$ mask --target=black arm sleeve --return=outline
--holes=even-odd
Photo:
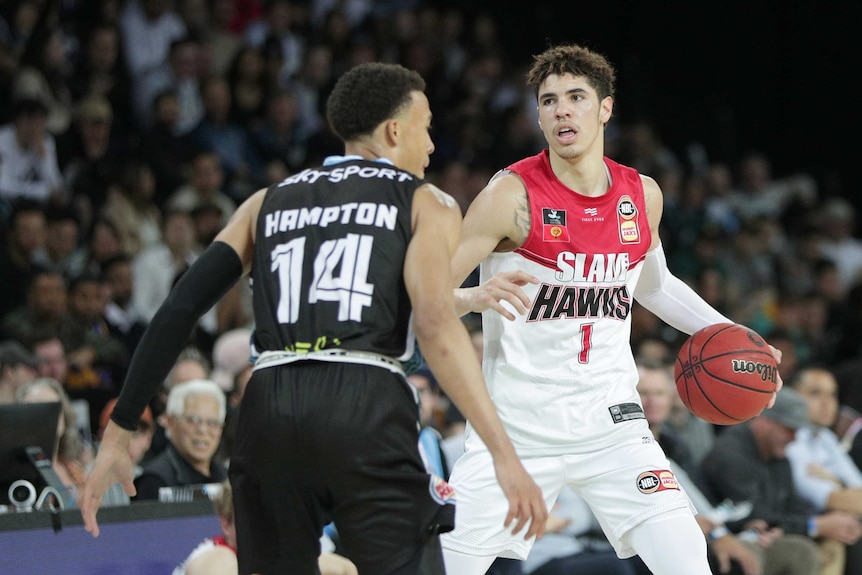
[[[150,322],[132,358],[127,376],[111,418],[115,423],[128,430],[136,430],[141,415],[158,387],[164,380],[187,342],[192,331],[200,317],[221,299],[242,275],[243,267],[239,255],[226,243],[214,241],[182,276]]]

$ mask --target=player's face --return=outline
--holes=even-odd
[[[832,427],[838,413],[838,388],[836,380],[829,372],[821,370],[811,370],[802,376],[796,388],[808,404],[809,418],[815,424],[826,427]]]
[[[603,149],[603,127],[610,119],[612,108],[612,99],[608,97],[600,101],[596,92],[588,83],[584,77],[567,74],[561,75],[551,74],[540,84],[538,92],[538,110],[539,124],[552,152],[565,159],[575,159],[597,146]]]
[[[435,149],[430,134],[431,120],[432,116],[428,100],[424,93],[414,90],[411,94],[412,104],[398,116],[399,141],[400,153],[395,165],[420,177],[424,177],[425,171],[429,164],[431,155]]]

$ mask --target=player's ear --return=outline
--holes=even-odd
[[[394,147],[398,143],[401,130],[400,123],[397,118],[391,118],[385,122],[384,132],[388,144]]]
[[[603,124],[607,125],[612,117],[613,107],[614,102],[612,97],[608,96],[601,100],[600,109],[600,120]]]

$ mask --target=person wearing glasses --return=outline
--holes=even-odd
[[[160,487],[194,485],[221,482],[227,478],[227,469],[214,459],[222,434],[226,411],[226,401],[224,393],[216,383],[208,380],[192,380],[174,386],[169,392],[166,408],[166,430],[170,443],[164,451],[144,465],[141,474],[135,481],[137,493],[135,500],[145,500],[158,499]]]

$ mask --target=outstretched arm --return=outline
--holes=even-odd
[[[241,206],[213,243],[181,278],[150,323],[134,355],[118,401],[104,435],[95,461],[82,492],[80,506],[86,530],[97,536],[99,532],[96,516],[103,495],[113,482],[121,482],[127,494],[134,495],[133,466],[128,454],[129,441],[147,404],[175,362],[199,318],[227,292],[249,267],[252,261],[254,238],[254,224],[265,192],[261,191]]]
[[[465,328],[455,311],[449,266],[459,238],[461,218],[456,204],[448,195],[430,185],[426,185],[415,193],[413,212],[414,230],[405,261],[404,277],[413,308],[414,329],[424,356],[446,394],[452,399],[484,441],[492,455],[498,480],[509,501],[509,511],[504,525],[517,521],[512,532],[518,532],[529,522],[525,538],[542,535],[547,517],[547,511],[541,491],[523,467],[505,431],[484,383],[480,367]]]
[[[671,273],[668,267],[659,236],[659,228],[663,211],[663,195],[659,186],[652,178],[641,176],[643,184],[648,218],[651,234],[651,244],[645,259],[639,281],[634,292],[635,299],[645,308],[673,327],[689,335],[705,327],[718,323],[734,323],[717,311],[697,294],[693,289]]]

